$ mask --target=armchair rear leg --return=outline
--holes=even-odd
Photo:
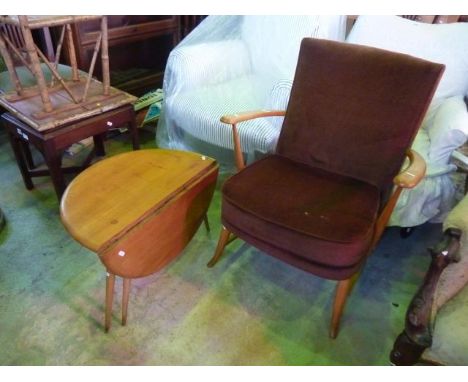
[[[212,258],[208,263],[207,266],[211,268],[212,267],[216,264],[223,253],[224,249],[228,243],[231,232],[228,230],[223,226],[220,235],[214,256]]]

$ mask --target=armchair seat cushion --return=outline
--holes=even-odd
[[[374,186],[352,178],[330,173],[324,170],[303,165],[278,155],[272,155],[251,165],[229,179],[223,187],[222,223],[233,233],[242,234],[243,239],[268,253],[303,269],[327,278],[336,279],[345,279],[355,272],[367,254],[372,240],[374,225],[380,204],[379,190]]]

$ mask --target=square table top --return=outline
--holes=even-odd
[[[73,103],[70,97],[62,87],[49,92],[50,100],[53,107],[53,111],[49,113],[43,112],[43,104],[39,92],[32,96],[23,98],[17,96],[15,91],[0,95],[0,105],[6,109],[16,117],[34,129],[41,132],[59,128],[64,125],[108,111],[115,109],[121,106],[135,102],[137,97],[113,87],[110,87],[110,94],[107,96],[103,95],[102,82],[92,79],[89,88],[87,100],[78,104]],[[68,81],[68,85],[74,95],[79,99],[83,93],[85,82],[82,77],[79,81]],[[34,87],[28,90],[34,90]]]

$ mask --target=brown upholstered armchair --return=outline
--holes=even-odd
[[[208,266],[213,266],[219,259],[227,243],[238,237],[268,254],[318,276],[338,281],[331,323],[330,336],[335,338],[346,299],[369,254],[377,243],[402,189],[414,187],[425,174],[425,163],[418,154],[408,150],[425,113],[444,68],[443,66],[409,56],[363,46],[316,39],[304,39],[301,46],[296,72],[287,111],[266,111],[222,117],[222,121],[232,125],[238,172],[226,181],[222,190],[222,229],[216,251]],[[243,161],[236,125],[248,119],[280,115],[286,115],[275,153],[246,167]],[[405,158],[405,151],[409,159],[410,165],[399,173]]]

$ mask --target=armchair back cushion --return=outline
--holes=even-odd
[[[409,56],[395,54],[379,49],[348,44],[337,47],[338,42],[313,39],[304,39],[285,120],[278,142],[277,153],[298,162],[363,181],[378,187],[382,191],[387,190],[392,184],[393,177],[402,165],[406,150],[410,145],[423,118],[434,91],[434,78],[442,74],[443,66]]]

